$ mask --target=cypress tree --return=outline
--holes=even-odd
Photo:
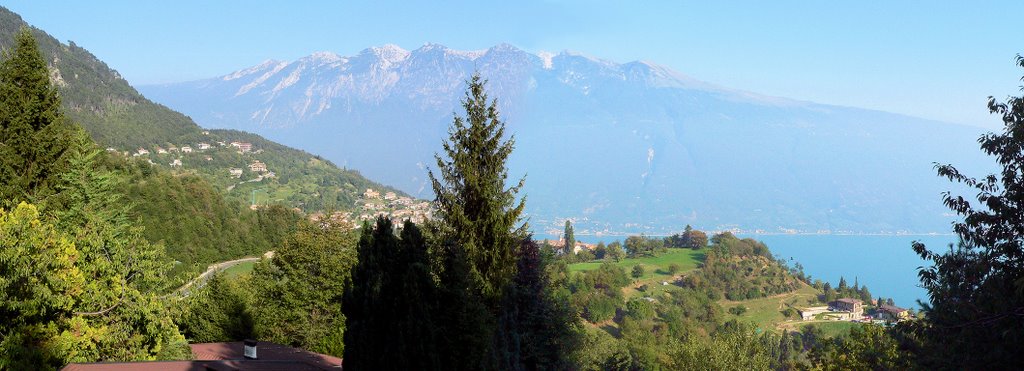
[[[352,268],[351,284],[346,286],[343,298],[342,312],[345,316],[345,366],[353,370],[370,370],[383,369],[390,357],[397,356],[392,354],[393,349],[385,347],[390,344],[385,338],[391,336],[389,325],[390,315],[386,312],[393,310],[387,301],[387,270],[393,259],[394,252],[397,248],[397,241],[391,233],[391,220],[383,217],[378,217],[375,227],[368,222],[362,223],[362,230],[357,247],[358,260]]]
[[[441,237],[445,242],[458,244],[464,251],[469,262],[469,273],[479,291],[493,303],[514,274],[515,268],[515,252],[518,242],[525,237],[526,223],[519,220],[525,204],[522,199],[516,199],[525,179],[521,179],[513,186],[506,188],[507,172],[506,163],[514,145],[514,138],[504,139],[505,124],[500,119],[495,100],[490,100],[485,92],[485,83],[477,73],[470,80],[462,105],[465,110],[465,117],[455,116],[449,131],[449,139],[443,143],[445,157],[435,155],[439,173],[429,172],[435,196],[434,202],[440,223]]]
[[[563,248],[565,254],[570,255],[574,252],[575,245],[574,230],[570,220],[567,219],[565,222],[564,237],[564,242],[565,244]]]
[[[343,309],[346,318],[345,346],[344,360],[347,368],[357,370],[375,370],[440,369],[435,334],[435,308],[436,298],[434,282],[429,270],[426,241],[418,227],[406,220],[400,238],[394,235],[392,220],[383,216],[378,218],[374,227],[365,222],[358,247],[359,261],[353,269],[351,284],[346,287]]]

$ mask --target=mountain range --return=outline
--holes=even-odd
[[[948,232],[952,217],[941,203],[940,193],[954,186],[934,175],[933,162],[956,163],[967,169],[988,169],[975,141],[982,129],[884,112],[766,96],[707,83],[651,62],[617,63],[571,52],[531,53],[504,43],[481,51],[458,51],[434,43],[409,51],[393,45],[369,48],[349,57],[322,51],[294,61],[269,61],[218,77],[196,81],[139,87],[147,97],[186,114],[204,127],[246,130],[319,155],[416,196],[429,197],[430,187],[426,174],[460,104],[466,80],[474,73],[482,74],[517,144],[510,162],[510,178],[526,175],[527,212],[535,231],[555,233],[565,219],[577,221],[577,234],[670,233],[688,224],[711,230],[737,229],[750,232],[907,233]]]

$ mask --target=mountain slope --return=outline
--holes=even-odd
[[[200,174],[210,182],[221,187],[227,197],[240,201],[249,201],[254,188],[262,189],[285,205],[315,211],[330,208],[345,210],[353,209],[355,201],[365,189],[394,190],[364,178],[357,172],[337,168],[328,162],[321,166],[312,164],[317,156],[266,140],[258,136],[239,132],[206,132],[186,116],[146,99],[109,67],[86,50],[72,43],[62,44],[42,30],[32,29],[41,51],[50,64],[51,78],[58,87],[66,113],[71,120],[83,126],[100,145],[131,154],[142,148],[154,155],[142,157],[167,167],[175,158],[184,162],[180,170]],[[157,148],[197,147],[201,143],[213,144],[217,141],[237,141],[253,142],[255,155],[233,156],[230,151],[213,152],[191,157],[171,154],[157,158]],[[279,177],[227,190],[235,182],[228,172],[229,168],[245,168],[258,159]],[[27,24],[16,14],[0,6],[0,50],[11,47],[14,33]]]
[[[71,122],[82,125],[101,146],[115,149],[98,157],[104,167],[126,180],[124,189],[125,201],[133,205],[131,216],[134,225],[144,227],[143,236],[151,242],[164,244],[169,256],[179,262],[172,273],[175,279],[183,280],[213,262],[249,255],[258,255],[281,246],[284,237],[303,216],[291,208],[299,207],[311,212],[329,209],[353,209],[362,192],[368,188],[387,190],[391,189],[366,179],[356,172],[340,169],[314,155],[278,144],[253,134],[232,130],[204,130],[185,116],[145,99],[114,72],[87,51],[72,44],[62,45],[42,30],[31,29],[45,59],[50,62],[51,81],[58,87],[66,115]],[[11,48],[16,30],[26,25],[18,15],[0,7],[0,50]],[[274,178],[251,171],[247,166],[258,160],[277,173]],[[251,143],[253,151],[244,153],[234,147],[218,145],[218,141]],[[245,168],[239,179],[231,178],[228,168]],[[152,154],[138,156],[130,155],[140,148],[147,148]],[[260,206],[273,205],[250,210],[250,203],[254,198]],[[190,153],[184,150],[186,143],[198,147]],[[196,144],[205,142],[212,147],[204,150]],[[183,147],[177,151],[166,151],[176,145]],[[170,166],[175,161],[182,166]]]
[[[506,44],[475,52],[456,51],[432,43],[410,52],[392,45],[365,50],[351,57],[320,52],[292,62],[270,61],[217,78],[173,84],[140,87],[147,96],[187,113],[205,126],[248,130],[322,155],[342,165],[358,169],[418,196],[430,192],[424,169],[438,149],[468,76],[478,70],[489,82],[489,94],[497,100],[518,144],[511,162],[512,176],[527,173],[528,211],[536,228],[557,230],[561,218],[576,218],[580,233],[663,232],[678,230],[687,223],[713,229],[741,228],[750,231],[927,232],[948,230],[949,218],[938,195],[950,186],[934,175],[932,162],[956,162],[971,170],[982,168],[975,142],[979,129],[887,113],[774,98],[715,86],[648,62],[613,63],[573,53],[531,54]]]

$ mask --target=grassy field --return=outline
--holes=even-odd
[[[816,327],[820,328],[826,337],[833,337],[848,334],[851,328],[862,324],[860,323],[845,321],[822,321],[813,323]],[[801,331],[810,324],[805,324],[800,326]]]
[[[785,318],[781,312],[790,307],[797,308],[809,306],[808,299],[816,298],[818,294],[817,290],[805,284],[802,288],[790,293],[764,298],[740,301],[721,300],[719,303],[726,312],[723,317],[725,321],[733,319],[752,322],[762,329],[774,329],[785,322],[795,320]],[[737,307],[741,305],[745,306],[748,311],[738,316],[727,312],[729,308]]]
[[[633,258],[626,258],[614,264],[625,269],[627,273],[630,273],[633,267],[638,264],[644,267],[645,273],[640,280],[643,281],[656,281],[657,279],[670,278],[669,266],[674,263],[679,265],[680,269],[680,273],[696,269],[699,263],[704,259],[705,253],[703,250],[680,249],[670,249],[669,252],[657,257]],[[596,261],[592,262],[578,263],[569,265],[569,271],[574,272],[587,271],[596,269],[605,261]]]
[[[249,274],[253,269],[256,262],[248,261],[233,266],[220,272],[226,278],[233,278],[245,274]]]

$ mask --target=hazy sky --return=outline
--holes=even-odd
[[[390,43],[412,50],[430,41],[465,50],[483,49],[505,41],[531,52],[571,50],[618,62],[646,60],[665,65],[698,79],[736,89],[817,102],[882,110],[996,129],[1002,122],[987,113],[986,97],[1017,95],[1023,70],[1013,65],[1014,55],[1024,52],[1024,30],[1021,26],[1024,1],[986,2],[865,1],[835,2],[783,1],[720,2],[716,1],[544,1],[540,2],[438,1],[310,1],[295,5],[293,1],[68,1],[13,0],[2,4],[64,42],[71,40],[94,53],[134,84],[177,82],[221,75],[270,59],[293,60],[320,50],[351,56],[364,48]]]

